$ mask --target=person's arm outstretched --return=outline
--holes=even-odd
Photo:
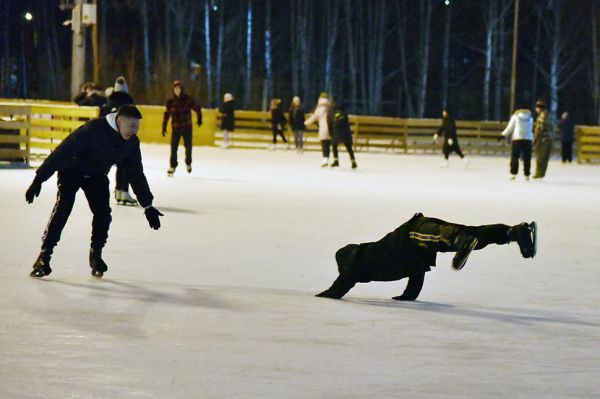
[[[424,282],[425,272],[422,272],[417,274],[410,276],[407,286],[403,294],[400,296],[393,297],[394,300],[407,301],[412,301],[416,300],[420,293]]]

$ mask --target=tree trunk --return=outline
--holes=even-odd
[[[222,2],[219,8],[218,31],[218,38],[216,58],[215,75],[215,82],[216,80],[215,89],[216,89],[215,94],[219,98],[222,94],[222,64],[223,54],[224,32],[224,2]]]
[[[164,22],[165,36],[164,34],[165,42],[165,60],[164,60],[166,68],[166,80],[171,80],[172,78],[171,42],[171,17],[169,12],[168,1],[165,1],[164,14]]]
[[[266,73],[263,91],[263,96],[262,109],[265,110],[267,109],[268,100],[272,98],[272,61],[271,44],[272,46],[271,37],[271,0],[265,0],[265,75]]]
[[[505,55],[506,29],[504,21],[505,20],[506,0],[503,0],[501,6],[501,12],[499,16],[496,46],[495,46],[497,57],[496,55],[497,62],[495,70],[495,88],[494,111],[494,120],[501,120],[502,104],[502,96],[505,60]]]
[[[535,45],[534,49],[533,68],[532,89],[532,94],[534,97],[537,96],[538,90],[538,69],[540,68],[539,63],[540,44],[542,21],[542,9],[538,7],[536,11],[536,20],[537,22],[535,38]],[[515,110],[510,110],[511,113]]]
[[[428,76],[429,56],[430,34],[430,26],[432,7],[430,0],[423,2],[419,2],[420,10],[421,31],[420,36],[420,72],[418,98],[418,117],[424,117],[426,104],[427,84]]]
[[[246,63],[245,67],[244,90],[244,99],[243,101],[244,107],[248,109],[250,107],[252,87],[252,40],[253,18],[252,1],[248,0],[248,6],[246,16],[246,55],[245,59]]]
[[[213,76],[212,59],[211,55],[212,51],[210,31],[210,0],[205,0],[204,30],[205,42],[205,66],[207,78],[207,100],[209,105],[213,106]]]
[[[324,73],[325,77],[324,81],[325,91],[333,95],[333,86],[332,82],[333,78],[334,48],[337,36],[338,18],[338,11],[339,7],[338,0],[328,0],[325,4],[329,6],[325,15],[327,23],[327,43],[326,50],[325,69]]]
[[[350,73],[349,79],[350,95],[350,106],[347,112],[356,113],[357,101],[357,73],[356,60],[354,46],[354,38],[352,26],[353,26],[352,9],[351,0],[345,0],[344,6],[346,22],[345,24],[348,48],[348,62]]]
[[[150,86],[150,59],[149,36],[149,26],[148,9],[147,0],[140,0],[140,10],[142,26],[143,59],[143,81],[144,93],[148,93],[147,92]]]
[[[561,5],[559,0],[553,0],[551,4],[553,19],[552,36],[551,40],[550,71],[550,103],[549,112],[551,121],[555,121],[558,107],[559,74],[560,52],[561,30],[561,13],[560,11]]]
[[[492,70],[493,46],[494,25],[496,18],[495,12],[496,8],[495,0],[491,0],[488,4],[487,11],[486,35],[485,58],[485,64],[483,84],[483,91],[482,112],[484,120],[489,120],[490,98],[490,86]]]
[[[450,37],[451,15],[451,4],[445,6],[446,10],[444,33],[443,53],[442,58],[442,108],[447,110],[448,106],[448,97],[449,65],[449,57]]]
[[[406,58],[406,33],[405,35],[407,17],[406,16],[406,3],[402,1],[402,6],[397,8],[398,30],[399,58],[402,90],[404,94],[406,107],[405,111],[408,117],[414,117],[414,111],[413,102],[408,79],[408,72]]]
[[[592,42],[592,88],[592,94],[594,102],[594,115],[597,125],[600,125],[600,51],[599,47],[600,43],[598,36],[598,20],[600,8],[597,4],[592,4],[591,8],[591,20]]]

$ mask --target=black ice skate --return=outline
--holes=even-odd
[[[192,168],[191,164],[187,165],[186,166],[187,173],[191,173],[192,172]]]
[[[537,251],[537,223],[534,221],[530,223],[522,223],[516,226],[512,227],[510,233],[509,233],[512,240],[517,241],[522,255],[525,258],[532,258],[536,255]]]
[[[456,270],[461,270],[464,266],[470,254],[474,250],[478,243],[478,239],[474,236],[465,234],[462,234],[457,236],[454,242],[453,247],[456,251],[455,255],[452,262],[452,267]]]
[[[341,295],[338,293],[337,293],[330,289],[329,289],[315,295],[315,297],[321,297],[334,299],[338,299],[342,298],[343,295]]]
[[[36,278],[40,278],[49,275],[52,271],[49,264],[50,260],[50,256],[43,252],[42,251],[33,266],[33,270],[30,274],[30,276]]]
[[[357,162],[354,160],[352,160],[352,169],[356,169],[357,167]]]
[[[90,249],[89,263],[92,270],[91,273],[93,277],[101,278],[108,268],[106,264],[101,257],[101,250]]]
[[[329,166],[332,167],[339,167],[339,163],[338,159],[334,159],[333,163]]]
[[[131,196],[128,191],[125,191],[117,190],[116,194],[117,200],[117,204],[120,205],[138,206],[138,201],[132,197]]]

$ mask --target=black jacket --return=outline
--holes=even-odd
[[[441,127],[438,130],[437,134],[444,136],[444,143],[447,143],[447,140],[451,138],[456,146],[458,146],[458,139],[456,130],[456,126],[455,122],[453,118],[447,117],[449,118],[443,118]]]
[[[271,109],[271,124],[273,131],[283,130],[284,129],[287,122],[283,111],[279,105],[278,107]]]
[[[347,113],[339,109],[335,109],[334,111],[329,113],[330,120],[329,125],[332,127],[331,132],[332,140],[334,144],[347,143],[352,144],[352,133],[349,120],[349,117]]]
[[[235,131],[235,127],[234,106],[235,106],[234,101],[229,101],[222,104],[221,112],[223,114],[221,124],[221,130]]]
[[[560,131],[561,137],[561,141],[564,142],[573,142],[574,138],[574,126],[575,126],[573,121],[570,117],[566,119],[561,119],[557,122]]]
[[[393,281],[430,271],[430,266],[436,266],[436,253],[421,249],[410,242],[408,233],[413,226],[423,215],[419,213],[414,215],[411,219],[378,241],[359,244],[350,244],[337,251],[336,258],[340,272],[350,268],[358,272],[360,282],[380,281]]]
[[[303,108],[290,108],[288,118],[292,131],[305,131],[305,126],[304,122],[305,120],[305,114]]]
[[[48,157],[36,171],[37,177],[42,182],[50,178],[55,172],[66,171],[86,176],[107,175],[112,165],[121,162],[128,174],[134,191],[141,205],[145,207],[152,204],[153,196],[149,188],[147,180],[144,174],[139,140],[137,135],[128,140],[124,140],[118,132],[113,129],[105,118],[97,118],[89,121],[70,134]]]
[[[100,112],[100,116],[105,116],[112,112],[116,112],[120,106],[127,104],[135,104],[132,96],[125,92],[113,92],[109,97],[107,103],[101,108]]]
[[[107,101],[106,97],[96,93],[92,93],[92,94],[88,96],[78,103],[81,106],[96,106],[102,108],[102,107]]]

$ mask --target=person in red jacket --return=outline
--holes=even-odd
[[[185,151],[185,160],[187,173],[191,173],[192,169],[192,124],[191,111],[197,112],[197,122],[198,126],[202,126],[202,117],[201,108],[192,97],[184,93],[184,87],[181,81],[175,80],[172,85],[173,95],[167,102],[163,120],[162,133],[163,137],[166,136],[168,120],[171,118],[172,135],[171,138],[171,147],[170,166],[168,170],[168,175],[172,176],[178,164],[177,159],[177,153],[179,142],[183,136]]]

